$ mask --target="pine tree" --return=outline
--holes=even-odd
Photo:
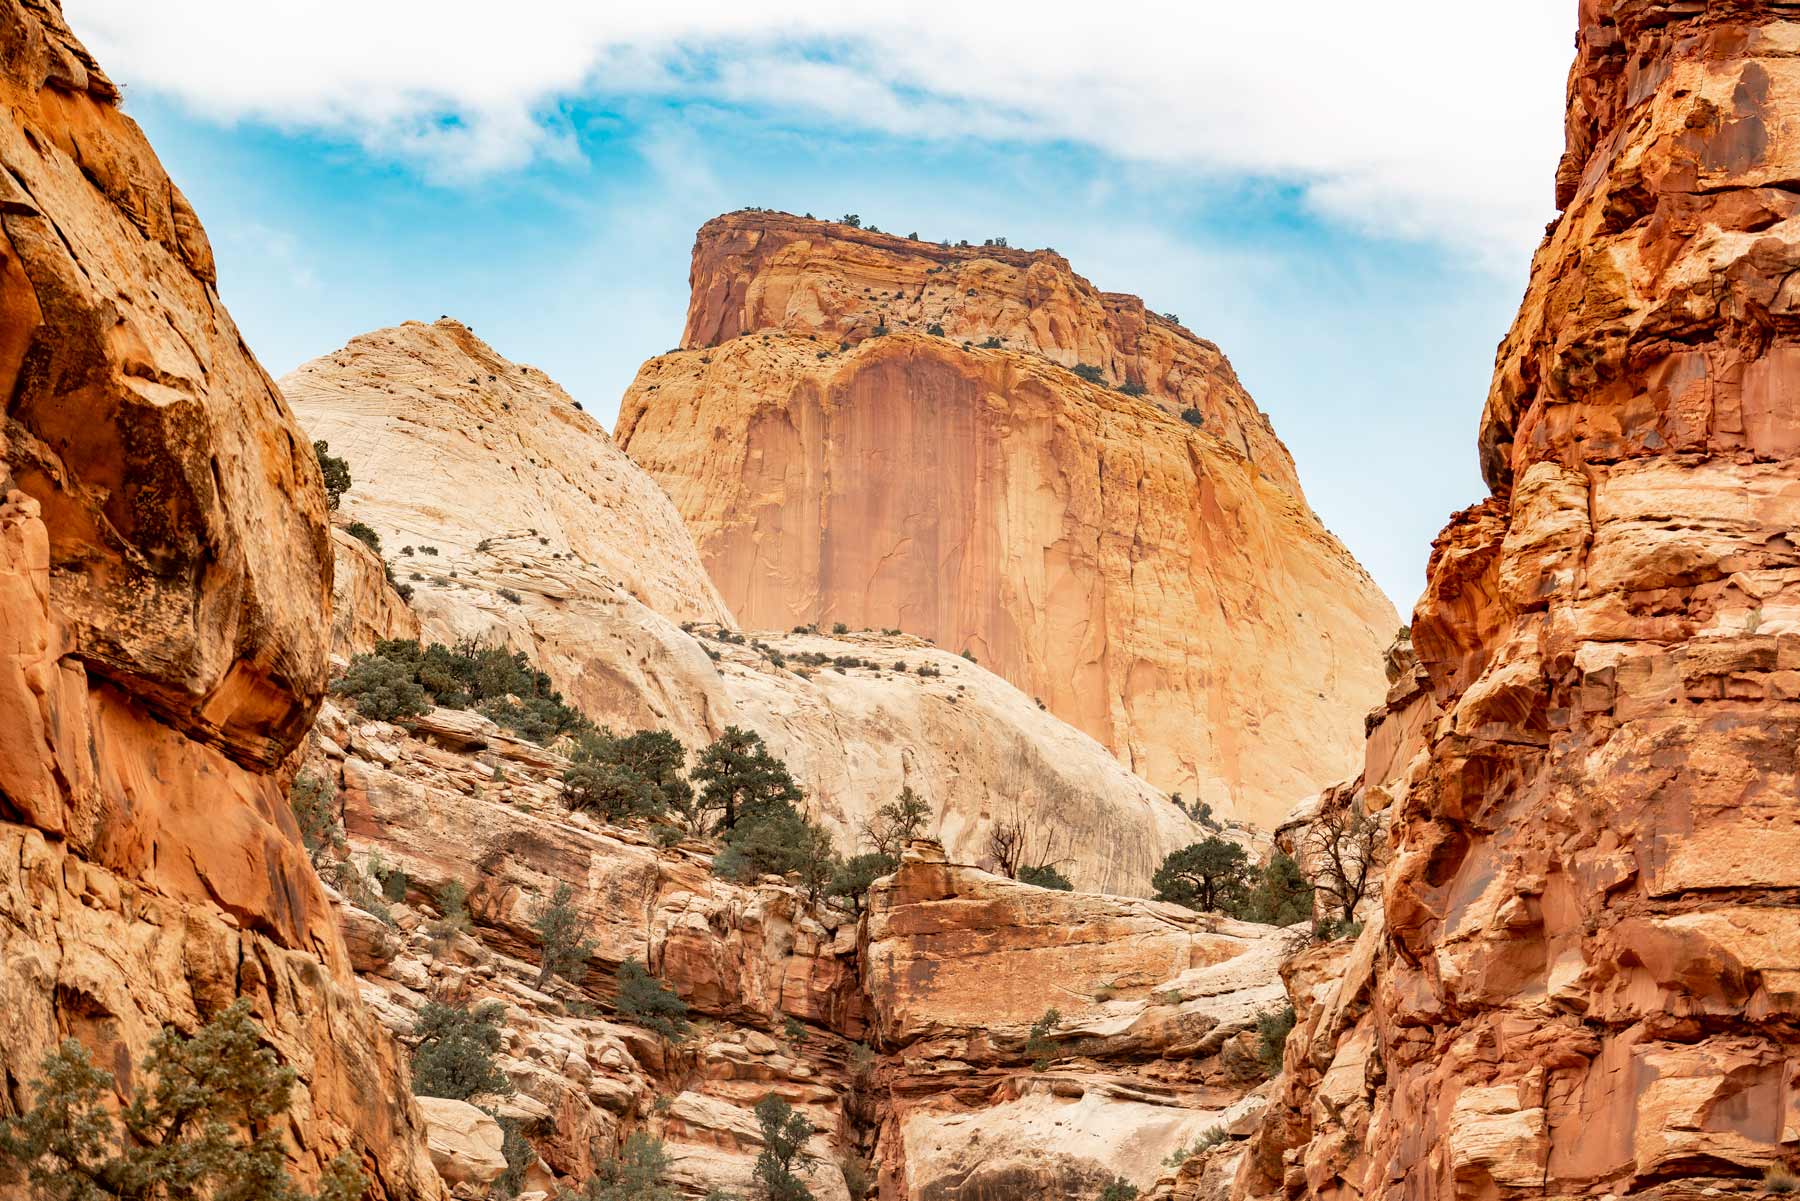
[[[804,796],[783,762],[770,753],[759,734],[732,726],[702,752],[692,776],[701,785],[699,802],[703,811],[720,813],[719,829],[733,829],[741,819],[764,808],[798,804]]]

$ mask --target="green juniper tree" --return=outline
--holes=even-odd
[[[578,925],[579,916],[572,906],[573,889],[567,882],[560,882],[554,891],[550,903],[534,922],[533,928],[540,938],[540,969],[536,984],[537,989],[544,989],[553,977],[559,977],[579,987],[581,974],[597,945],[595,941],[580,939]]]
[[[805,1145],[815,1132],[810,1123],[789,1104],[772,1093],[756,1105],[755,1111],[764,1144],[752,1173],[757,1201],[812,1201],[812,1194],[798,1174],[807,1170],[813,1158],[805,1151]]]
[[[84,1046],[70,1038],[44,1060],[33,1103],[20,1115],[0,1120],[0,1162],[17,1170],[34,1198],[51,1201],[360,1201],[367,1182],[348,1153],[334,1160],[323,1175],[316,1195],[298,1188],[288,1176],[282,1131],[296,1075],[263,1044],[263,1030],[250,1014],[249,1001],[240,998],[190,1037],[167,1027],[154,1038],[137,1072],[134,1095],[115,1115],[108,1103],[115,1091],[114,1075],[96,1068]]]
[[[504,1006],[496,1001],[474,1007],[462,1002],[427,1001],[415,1021],[412,1034],[419,1040],[411,1057],[414,1095],[464,1100],[480,1095],[512,1093],[511,1081],[494,1062],[503,1040]]]
[[[352,481],[347,463],[343,458],[330,455],[328,441],[318,440],[313,443],[316,459],[321,473],[329,509],[336,510],[343,494],[351,487]]]
[[[1242,846],[1214,836],[1172,853],[1165,859],[1151,880],[1158,899],[1176,903],[1202,912],[1216,912],[1241,906],[1246,889],[1249,862]]]

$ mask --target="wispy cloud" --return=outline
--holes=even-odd
[[[600,4],[589,0],[522,0],[499,9],[484,0],[321,0],[249,5],[240,0],[64,0],[70,19],[118,79],[175,96],[204,116],[331,132],[444,181],[469,181],[578,151],[561,111],[571,101],[651,96],[714,100],[835,127],[919,139],[1057,140],[1089,145],[1121,160],[1203,172],[1268,176],[1296,185],[1321,216],[1515,262],[1548,215],[1547,182],[1560,134],[1560,97],[1574,14],[1570,0],[1515,0],[1501,7],[1428,0],[1289,0],[1284,5],[1136,0],[1083,6],[1000,0],[965,6],[785,0],[680,0],[659,5]]]

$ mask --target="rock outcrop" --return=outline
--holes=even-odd
[[[1054,253],[947,248],[768,213],[737,213],[708,223],[695,246],[692,301],[683,348],[647,362],[623,402],[618,443],[664,486],[692,529],[711,577],[740,621],[762,629],[817,623],[903,630],[974,657],[1111,750],[1140,777],[1212,804],[1217,813],[1270,824],[1297,798],[1346,773],[1361,748],[1357,715],[1381,696],[1379,655],[1398,623],[1381,592],[1306,506],[1285,451],[1218,351],[1130,298],[1097,292]]]
[[[660,1137],[675,1163],[670,1179],[690,1198],[719,1187],[743,1194],[761,1142],[752,1107],[770,1093],[789,1101],[816,1127],[806,1184],[821,1201],[846,1201],[859,1163],[887,1198],[916,1201],[964,1192],[999,1199],[1086,1196],[1116,1176],[1150,1182],[1169,1155],[1216,1125],[1247,1134],[1266,1092],[1254,1050],[1257,1017],[1282,1003],[1280,933],[1144,900],[1043,890],[947,862],[937,843],[915,842],[898,872],[874,886],[860,920],[848,908],[810,904],[795,887],[770,879],[745,887],[711,877],[703,843],[660,848],[646,829],[600,825],[561,806],[556,756],[502,737],[452,751],[437,714],[408,730],[363,720],[327,701],[307,768],[337,782],[354,862],[389,895],[338,900],[368,1006],[402,1038],[430,997],[504,1004],[506,1032],[498,1062],[515,1091],[481,1103],[520,1125],[536,1156],[525,1176],[533,1189],[576,1184],[637,1130]],[[597,942],[577,985],[538,981],[535,921],[559,883],[571,884],[580,928]],[[664,1040],[616,1007],[617,970],[627,959],[644,964],[690,1005],[695,1028],[681,1043]],[[474,1133],[480,1118],[454,1105],[429,1109],[433,1151],[450,1179],[471,1180],[493,1162]],[[452,881],[467,886],[471,928],[445,936],[432,930],[437,899]],[[1036,1046],[1029,1034],[1049,1006],[1064,1015]]]
[[[1047,891],[944,862],[941,852],[928,845],[908,854],[899,871],[874,888],[863,936],[862,973],[888,1093],[878,1143],[882,1197],[919,1201],[948,1196],[1018,1198],[1094,1196],[1113,1179],[1149,1184],[1165,1170],[1165,1161],[1216,1127],[1223,1133],[1261,1111],[1262,1074],[1254,1051],[1256,1020],[1284,1003],[1278,969],[1284,943],[1277,931],[1144,900]]]
[[[933,832],[959,861],[982,862],[995,824],[1026,820],[1035,841],[1079,887],[1143,894],[1164,855],[1204,836],[1187,814],[1082,734],[982,667],[910,635],[876,632],[739,634],[710,584],[691,537],[665,496],[556,385],[531,368],[511,365],[453,320],[377,331],[301,368],[283,381],[303,424],[349,462],[354,483],[338,514],[372,527],[399,580],[414,589],[409,607],[382,583],[379,558],[340,530],[336,653],[346,657],[389,635],[452,642],[465,638],[525,651],[583,712],[618,729],[666,728],[695,750],[734,724],[759,731],[812,797],[815,814],[850,852],[876,809],[910,786],[934,808]]]
[[[1795,550],[1800,332],[1792,293],[1800,258],[1800,129],[1800,21],[1789,3],[1662,4],[1645,0],[1584,0],[1557,198],[1563,212],[1537,253],[1522,310],[1501,347],[1479,440],[1491,498],[1455,517],[1437,541],[1412,630],[1438,719],[1391,796],[1395,858],[1386,876],[1382,935],[1371,922],[1330,995],[1286,1049],[1290,1072],[1310,1072],[1314,1093],[1282,1104],[1287,1137],[1267,1126],[1237,1180],[1241,1192],[1298,1197],[1700,1196],[1735,1190],[1800,1156],[1799,911],[1800,551]]]
[[[0,313],[0,379],[7,402],[0,434],[0,1015],[0,1113],[28,1101],[44,1055],[68,1037],[123,1074],[165,1024],[191,1030],[239,997],[248,998],[279,1058],[298,1073],[288,1152],[303,1179],[343,1150],[359,1159],[378,1198],[441,1197],[395,1047],[362,1009],[332,909],[301,848],[279,768],[309,728],[324,688],[331,562],[322,489],[311,447],[218,301],[206,235],[136,127],[117,107],[118,93],[47,0],[0,2]]]

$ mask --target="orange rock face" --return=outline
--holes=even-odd
[[[1380,654],[1397,624],[1386,598],[1304,504],[1286,452],[1217,350],[1128,298],[1097,292],[1053,253],[949,249],[769,214],[736,214],[708,224],[696,247],[686,349],[647,362],[621,407],[619,444],[662,483],[691,527],[713,580],[740,622],[769,629],[814,622],[902,630],[972,654],[1160,786],[1210,801],[1220,813],[1270,823],[1298,797],[1345,773],[1360,752],[1359,714],[1382,696]],[[1098,368],[1100,383],[1074,374],[1076,364]],[[1191,407],[1198,427],[1173,415]]]
[[[129,1063],[165,1023],[190,1029],[239,996],[249,997],[277,1052],[300,1076],[289,1152],[302,1177],[345,1148],[360,1154],[378,1197],[439,1197],[442,1187],[426,1158],[393,1043],[364,1014],[327,899],[302,850],[277,769],[308,729],[323,690],[332,559],[312,448],[217,301],[206,237],[100,71],[45,0],[0,2],[0,234],[0,378],[8,407],[0,435],[0,1016],[0,1094],[22,1101],[45,1053],[65,1037],[80,1039],[103,1065]]]
[[[1792,294],[1800,250],[1795,161],[1800,160],[1800,25],[1790,4],[1585,0],[1569,95],[1568,150],[1557,178],[1561,216],[1539,250],[1521,313],[1501,348],[1480,438],[1492,499],[1458,516],[1439,539],[1413,631],[1433,696],[1445,709],[1391,809],[1397,855],[1387,875],[1385,961],[1372,988],[1365,967],[1345,992],[1373,997],[1373,1040],[1367,1023],[1312,1026],[1314,1068],[1360,1045],[1368,1070],[1340,1075],[1330,1113],[1345,1117],[1349,1154],[1305,1153],[1304,1168],[1267,1157],[1261,1180],[1288,1195],[1400,1198],[1640,1195],[1687,1196],[1740,1185],[1800,1153],[1800,806],[1800,557],[1793,535],[1800,518],[1800,327]]]

